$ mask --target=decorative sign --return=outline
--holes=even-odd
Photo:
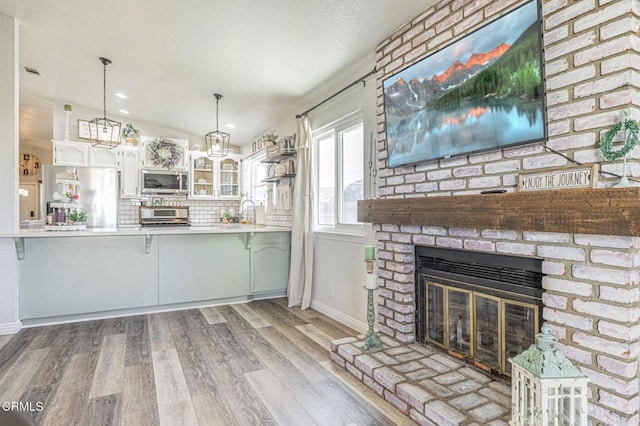
[[[522,174],[518,175],[518,191],[556,190],[565,189],[588,188],[595,188],[598,169],[597,164],[574,167]]]

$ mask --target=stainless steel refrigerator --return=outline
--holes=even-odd
[[[87,212],[86,228],[116,228],[118,223],[118,170],[113,168],[72,167],[64,166],[51,166],[45,165],[42,170],[43,176],[42,212],[44,212],[44,223],[46,223],[46,215],[52,212],[50,204],[60,201],[53,197],[55,193],[64,199],[67,186],[56,182],[56,175],[70,173],[77,175],[77,190],[79,197],[74,203],[80,204]]]

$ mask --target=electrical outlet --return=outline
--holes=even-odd
[[[330,286],[329,289],[329,297],[333,297],[334,295],[334,290],[333,286]]]

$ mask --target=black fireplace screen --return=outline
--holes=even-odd
[[[460,250],[425,247],[416,247],[416,337],[419,342],[435,344],[456,357],[468,359],[480,368],[501,375],[510,375],[510,366],[507,359],[520,353],[534,343],[541,319],[542,272],[540,259],[481,253]]]

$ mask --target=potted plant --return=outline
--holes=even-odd
[[[139,130],[134,127],[131,123],[127,123],[124,127],[122,131],[122,135],[125,139],[127,145],[133,145],[133,146],[137,145],[137,137],[139,133]]]
[[[265,144],[265,146],[271,145],[275,145],[276,144],[278,139],[278,135],[276,131],[275,130],[271,130],[271,131],[263,135],[262,138]]]
[[[67,219],[73,224],[82,224],[86,223],[87,219],[87,212],[86,210],[82,208],[77,208],[79,209],[72,209],[70,210],[68,216],[67,214]]]

